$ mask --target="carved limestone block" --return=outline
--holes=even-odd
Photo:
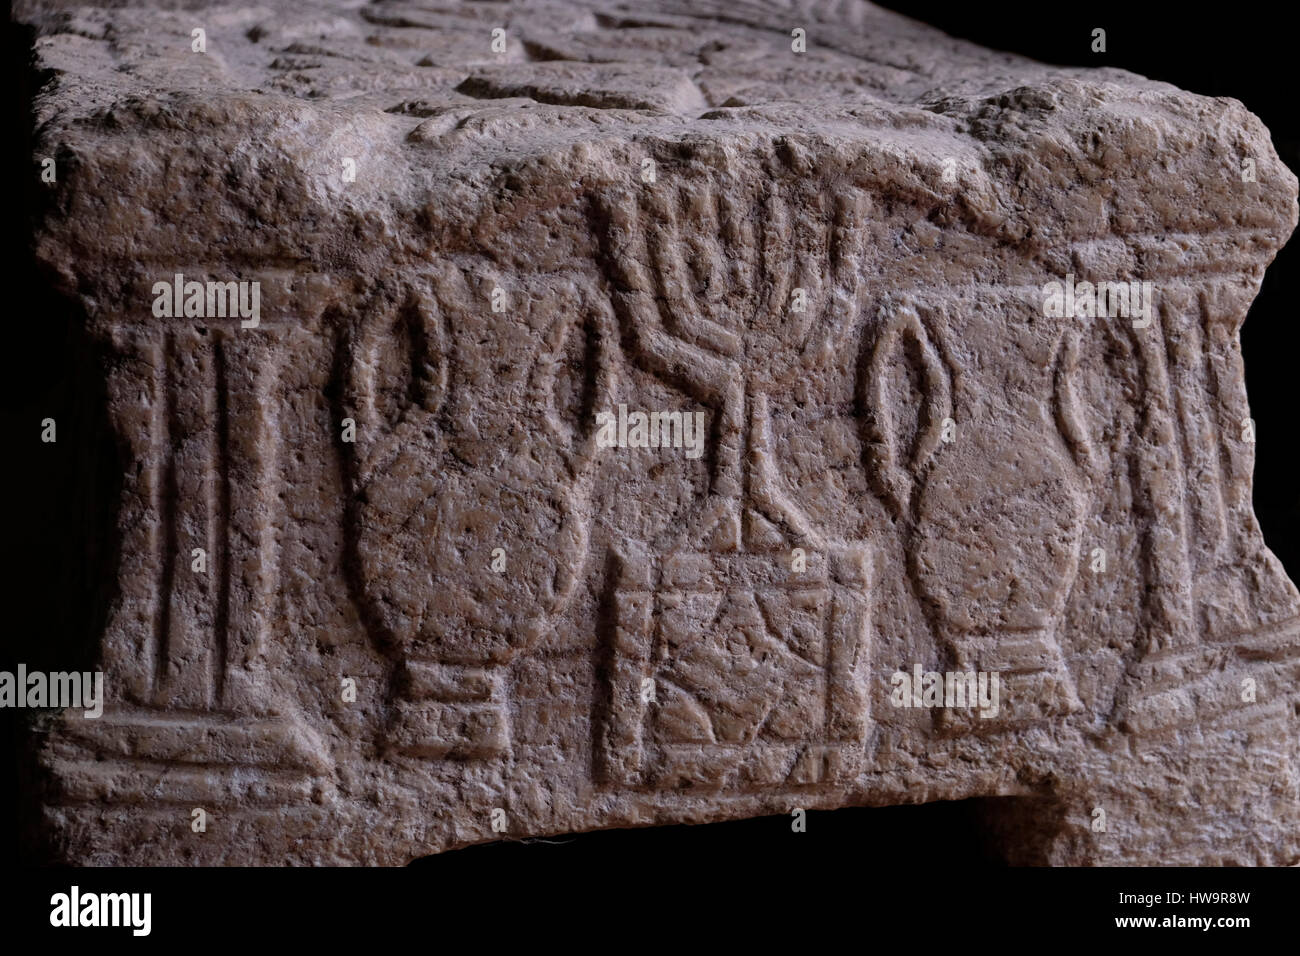
[[[1262,541],[1250,504],[1253,455],[1238,332],[1268,264],[1297,224],[1296,181],[1246,108],[1110,69],[1054,68],[959,42],[862,1],[688,0],[403,3],[324,0],[284,6],[20,3],[36,39],[35,153],[57,169],[36,236],[38,260],[96,350],[120,478],[98,658],[107,697],[102,718],[67,708],[34,735],[41,828],[58,857],[80,863],[395,863],[479,841],[848,806],[986,797],[988,824],[1009,860],[1057,863],[1291,863],[1300,858],[1300,597]]]

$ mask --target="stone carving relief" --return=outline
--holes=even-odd
[[[1029,862],[1294,862],[1300,855],[1294,719],[1300,682],[1300,596],[1263,543],[1250,503],[1253,454],[1238,332],[1268,264],[1296,225],[1296,183],[1247,109],[1116,71],[1050,67],[979,49],[867,4],[827,0],[314,4],[278,11],[225,5],[210,25],[211,56],[175,46],[189,20],[140,0],[108,10],[25,3],[38,40],[35,146],[62,164],[36,237],[38,262],[100,350],[104,416],[116,447],[116,514],[98,654],[109,696],[102,722],[54,716],[35,742],[41,826],[71,862],[401,862],[485,840],[858,805],[1001,797],[1003,844]],[[1047,315],[1043,287],[1065,278],[1152,284],[1149,322]],[[262,319],[150,310],[149,288],[178,275],[261,284]],[[895,675],[996,674],[1002,694],[995,714],[944,703],[898,706]],[[703,422],[699,449],[606,442],[601,422],[630,408]],[[223,839],[194,843],[182,813],[207,808]],[[1098,835],[1088,814],[1102,804],[1118,829]],[[1237,184],[1244,155],[1258,160],[1258,181]],[[795,14],[811,43],[803,54],[790,46]]]

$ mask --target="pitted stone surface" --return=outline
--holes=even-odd
[[[110,705],[99,721],[65,712],[38,736],[43,825],[62,858],[85,863],[395,863],[477,841],[824,808],[988,797],[988,827],[1011,861],[1063,863],[1292,863],[1300,859],[1299,596],[1263,543],[1249,503],[1253,448],[1237,333],[1267,265],[1296,225],[1296,183],[1247,109],[1112,69],[1059,69],[977,47],[852,0],[333,3],[18,5],[36,32],[36,154],[58,168],[37,237],[39,259],[97,344],[122,472],[112,593],[99,651]]]

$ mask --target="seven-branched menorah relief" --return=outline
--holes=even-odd
[[[800,190],[762,187],[743,162],[725,164],[719,176],[735,176],[736,189],[724,189],[708,174],[601,196],[603,263],[634,362],[708,406],[712,425],[708,489],[676,530],[649,544],[645,558],[624,556],[616,590],[609,712],[601,732],[598,757],[607,782],[625,786],[754,788],[851,780],[861,769],[869,734],[871,548],[865,540],[840,539],[802,509],[796,489],[783,477],[771,431],[772,407],[801,392],[803,407],[825,402],[824,388],[860,323],[862,225],[870,204],[866,192],[847,183],[833,200]]]

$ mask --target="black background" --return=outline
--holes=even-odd
[[[11,488],[2,501],[7,561],[0,669],[12,670],[18,660],[35,669],[67,669],[69,646],[79,658],[88,653],[97,623],[88,614],[108,557],[95,550],[112,496],[112,443],[77,441],[77,433],[95,433],[92,357],[79,354],[71,332],[79,318],[44,291],[28,251],[29,224],[45,193],[29,150],[27,50],[32,38],[11,25],[6,32],[4,152],[11,171],[5,181],[7,266],[14,271],[4,286],[4,338],[0,342],[0,379],[3,383],[3,473]],[[1271,129],[1276,149],[1293,171],[1299,170],[1293,28],[1265,5],[1235,4],[1197,10],[1184,4],[1093,3],[1064,5],[1018,2],[945,5],[892,2],[884,5],[981,44],[1060,64],[1117,66],[1203,94],[1238,98]],[[854,863],[869,870],[883,862],[945,860],[950,867],[998,863],[980,842],[970,802],[811,814],[808,834],[791,835],[788,818],[770,818],[707,826],[585,834],[559,840],[474,847],[417,863],[419,869],[451,879],[512,872],[527,859],[532,873],[544,862],[575,879],[594,880],[634,859],[674,860],[684,870],[764,861],[763,886],[772,888],[771,874]],[[1300,293],[1300,240],[1293,240],[1270,268],[1243,331],[1248,390],[1257,432],[1254,502],[1266,542],[1286,565],[1292,580],[1300,579],[1300,502],[1290,452],[1300,433],[1296,425],[1297,297]],[[19,860],[16,760],[0,758],[0,863]],[[75,491],[74,477],[98,463],[97,493],[89,498]],[[0,742],[18,740],[19,711],[0,711]],[[60,441],[53,446],[39,443],[39,421],[47,416],[59,421]],[[1107,29],[1107,53],[1089,51],[1094,27]],[[778,901],[790,885],[776,882]]]

